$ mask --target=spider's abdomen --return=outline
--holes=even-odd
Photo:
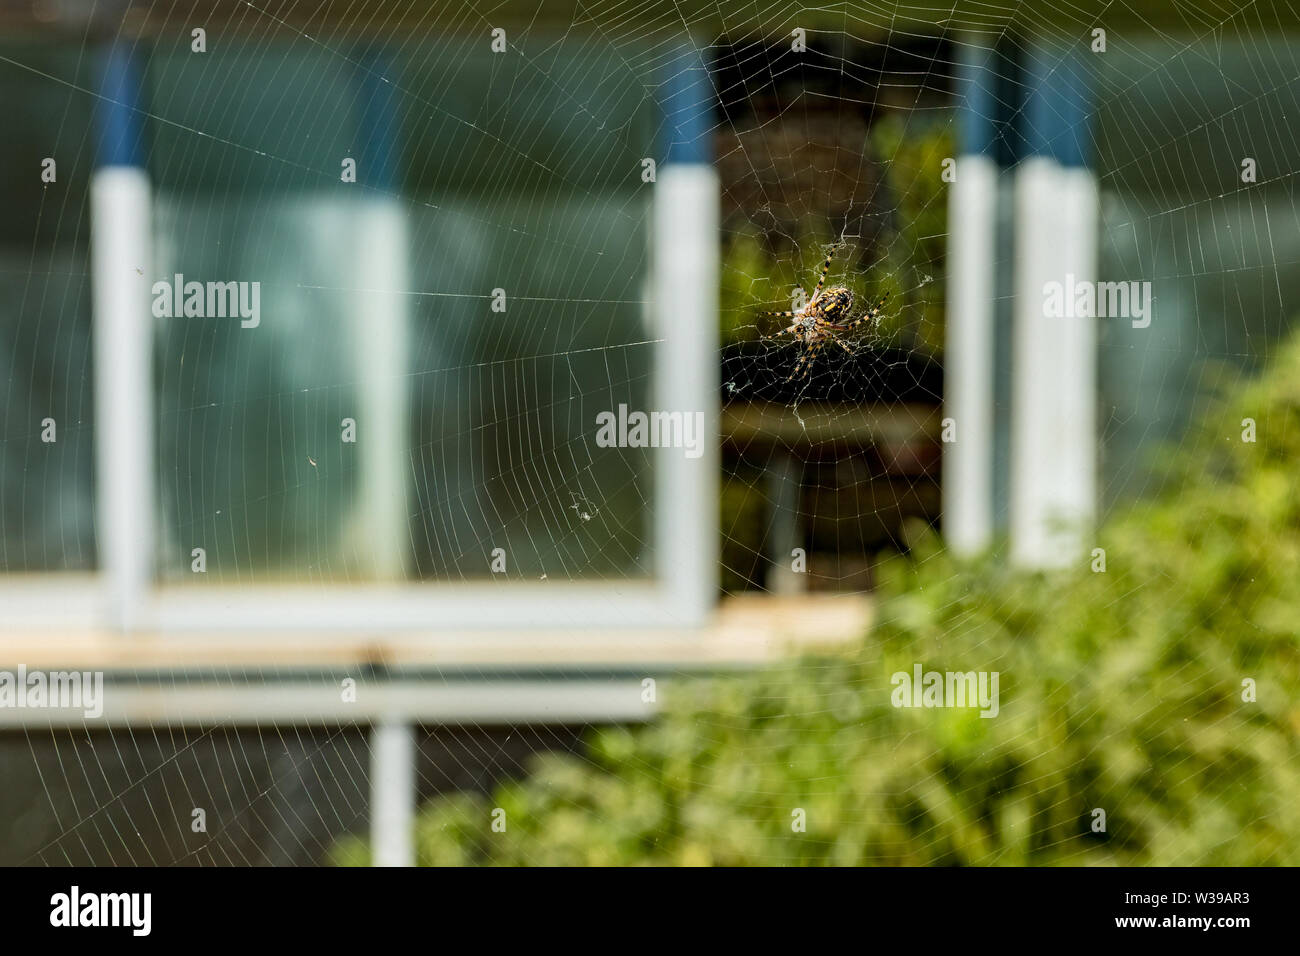
[[[832,288],[824,291],[817,299],[815,306],[819,317],[828,323],[837,324],[846,320],[851,314],[854,300],[853,293],[845,288]]]

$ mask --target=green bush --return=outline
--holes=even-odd
[[[749,676],[662,682],[666,713],[649,727],[595,731],[585,755],[542,757],[527,778],[502,786],[491,799],[461,796],[430,803],[420,816],[419,853],[423,864],[1120,864],[1204,865],[1300,863],[1300,663],[1296,641],[1300,612],[1300,343],[1292,343],[1263,378],[1211,409],[1165,465],[1165,490],[1099,532],[1107,570],[1038,575],[1016,573],[997,560],[958,564],[925,534],[883,570],[880,611],[871,635],[847,657],[807,659]],[[894,709],[889,676],[917,662],[935,670],[997,670],[1001,676],[1000,716],[983,720],[974,709]],[[357,842],[337,851],[340,862],[365,862],[365,848]],[[491,832],[491,810],[506,810],[507,832]],[[1243,418],[1257,422],[1257,443],[1242,441]],[[1105,833],[1092,832],[1094,807],[1106,811]],[[795,809],[806,812],[806,833],[791,829]],[[1257,701],[1242,700],[1247,677],[1257,683]]]

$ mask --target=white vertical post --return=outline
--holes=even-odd
[[[91,255],[95,384],[96,506],[99,562],[107,582],[111,625],[124,631],[139,626],[142,603],[151,584],[153,538],[153,456],[152,329],[151,190],[147,172],[138,166],[114,165],[98,168],[91,183]]]
[[[353,342],[358,380],[359,413],[357,423],[361,503],[355,516],[353,547],[366,563],[369,572],[381,580],[399,580],[405,577],[409,540],[407,493],[409,426],[408,327],[406,290],[409,282],[406,214],[395,198],[365,198],[358,202],[356,229],[358,258],[358,277]]]
[[[956,440],[943,444],[942,504],[944,537],[953,552],[963,556],[979,553],[990,544],[993,528],[994,295],[998,169],[995,161],[986,155],[971,154],[960,157],[949,193],[949,267],[944,371],[944,418],[952,418]]]
[[[660,168],[654,190],[653,245],[655,336],[663,340],[656,345],[654,402],[660,411],[684,411],[684,418],[703,412],[704,434],[698,437],[702,454],[690,459],[682,448],[659,448],[655,453],[657,487],[655,507],[657,568],[659,578],[671,592],[673,609],[684,623],[703,623],[715,605],[718,584],[717,521],[719,470],[718,430],[720,412],[718,350],[719,207],[720,187],[717,172],[705,162],[669,163]]]
[[[1046,315],[1046,284],[1059,283],[1071,298],[1070,277],[1077,283],[1095,281],[1098,196],[1095,178],[1087,168],[1065,168],[1053,158],[1034,156],[1018,169],[1016,187],[1016,297],[1013,338],[1014,359],[1011,497],[1012,560],[1019,565],[1036,568],[1065,567],[1079,560],[1094,516],[1096,488],[1096,319],[1067,307],[1065,316]]]
[[[407,505],[407,479],[409,471],[408,287],[408,221],[400,196],[401,121],[393,88],[385,79],[394,64],[383,45],[364,45],[355,56],[355,80],[363,107],[359,116],[359,182],[353,186],[357,203],[348,210],[355,216],[358,292],[353,304],[353,344],[358,383],[357,448],[359,463],[358,506],[353,516],[351,545],[368,573],[380,580],[394,581],[405,578],[410,536]]]
[[[414,829],[416,747],[413,727],[408,723],[390,720],[376,725],[371,733],[371,793],[372,865],[379,867],[409,867],[415,864]]]

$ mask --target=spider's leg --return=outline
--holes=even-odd
[[[791,311],[760,311],[759,314],[764,315],[784,317],[795,317],[798,313]]]
[[[890,293],[886,292],[869,308],[860,316],[840,326],[834,326],[838,331],[847,331],[867,321],[872,321],[877,318],[890,297]]]
[[[833,245],[830,250],[822,266],[818,282],[812,298],[815,299],[822,289],[825,283],[833,257],[835,253],[837,246]]]
[[[851,356],[855,354],[853,351],[845,342],[838,338],[833,338],[833,341],[843,349]]]
[[[798,330],[802,327],[802,323],[797,321],[790,326],[779,330],[773,333],[770,337],[774,338],[784,334],[794,334],[798,339]],[[795,313],[765,313],[763,314],[778,315],[789,317]],[[763,338],[767,338],[768,336],[760,334]]]
[[[790,382],[797,376],[800,370],[806,362],[810,349],[805,349],[801,354],[792,371],[785,381]]]
[[[797,377],[806,378],[810,371],[811,365],[821,347],[821,341],[806,348],[793,369],[791,375],[786,379],[787,383]]]
[[[803,377],[807,378],[810,373],[812,365],[824,344],[824,340],[813,345],[808,354],[804,369]]]

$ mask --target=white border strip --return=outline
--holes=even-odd
[[[150,255],[152,222],[151,190],[147,172],[137,167],[114,166],[96,170],[91,183],[91,263],[93,291],[97,529],[99,563],[107,582],[109,626],[123,630],[136,628],[141,600],[152,586],[151,560],[154,549],[152,464],[154,460],[152,369],[153,339],[149,293],[154,266]]]
[[[993,529],[994,300],[998,166],[988,156],[960,156],[949,196],[949,286],[946,323],[944,416],[954,420],[956,441],[943,444],[942,533],[953,552],[962,556],[979,553],[991,544]]]
[[[669,164],[660,169],[654,189],[653,262],[656,349],[653,399],[661,411],[704,412],[704,454],[689,460],[679,448],[662,448],[655,453],[655,530],[656,572],[668,590],[678,624],[703,623],[717,604],[719,587],[717,509],[720,460],[719,441],[720,397],[718,291],[720,246],[719,233],[720,186],[717,172],[708,164]],[[638,622],[638,612],[629,608],[622,620]]]
[[[89,721],[81,708],[0,708],[0,728],[102,729],[106,727],[204,725],[246,725],[305,726],[339,724],[376,724],[391,722],[435,725],[550,724],[624,723],[650,720],[658,705],[642,701],[642,683],[635,679],[603,680],[567,679],[544,680],[439,682],[433,681],[368,682],[358,673],[355,702],[345,702],[340,684],[325,681],[272,683],[253,685],[197,681],[138,685],[106,682],[103,693],[103,716]]]
[[[1022,163],[1016,175],[1016,299],[1014,317],[1010,528],[1012,561],[1029,569],[1070,567],[1081,559],[1096,510],[1097,319],[1084,316],[1049,317],[1045,311],[1045,284],[1065,281],[1068,273],[1080,280],[1095,281],[1097,258],[1098,190],[1094,175],[1087,169],[1066,169],[1054,160],[1037,156]]]

